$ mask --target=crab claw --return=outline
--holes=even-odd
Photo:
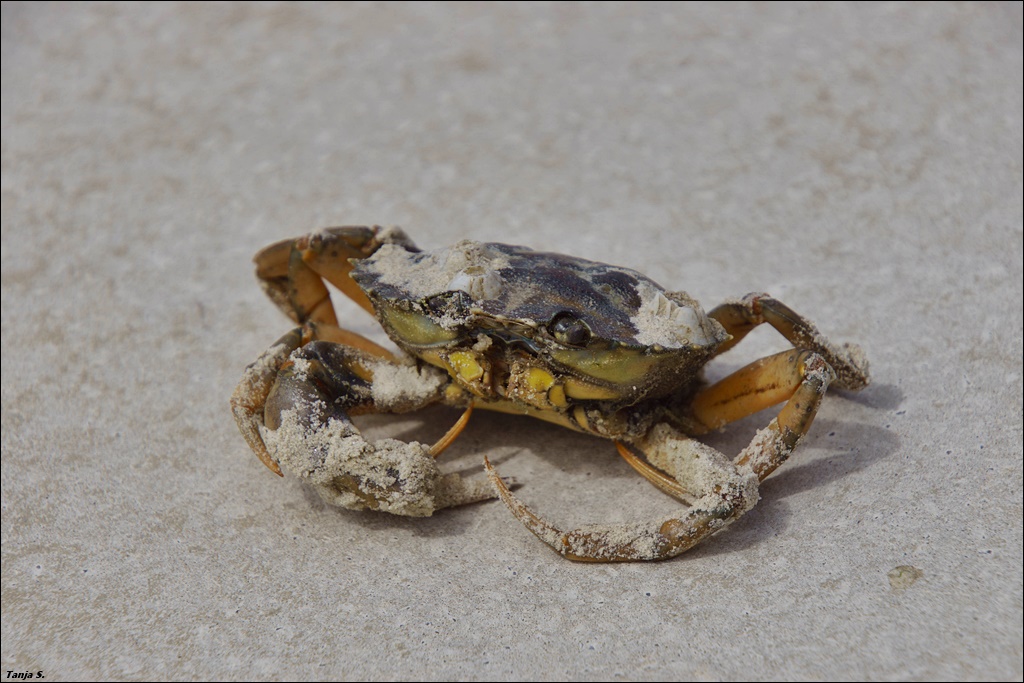
[[[271,353],[276,374],[266,392],[261,391],[262,410],[253,412],[241,426],[253,429],[270,462],[308,482],[328,503],[351,509],[368,509],[408,516],[430,516],[437,510],[496,497],[486,479],[463,479],[458,473],[442,474],[434,457],[437,450],[421,443],[387,439],[369,443],[352,422],[351,416],[379,410],[395,412],[417,408],[437,400],[445,385],[443,374],[430,367],[391,361],[362,350],[318,339],[296,349],[279,362],[280,352]],[[383,391],[373,382],[388,379],[402,391]],[[449,434],[442,441],[442,446],[455,437]]]
[[[277,341],[254,362],[248,366],[230,401],[237,425],[244,439],[263,464],[278,476],[284,476],[279,466],[269,453],[259,430],[263,425],[263,408],[275,382],[277,371],[286,361],[290,354],[302,344],[302,328],[295,328]]]
[[[297,410],[285,415],[277,430],[264,429],[264,440],[286,470],[309,483],[327,503],[350,509],[366,509],[406,516],[430,516],[437,510],[491,498],[495,495],[485,480],[464,479],[458,474],[443,474],[426,444],[388,439],[369,443],[347,419],[332,416],[322,423],[305,419]]]

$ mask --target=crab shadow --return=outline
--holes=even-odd
[[[517,475],[518,484],[543,515],[550,509],[554,521],[561,521],[573,504],[562,501],[562,476],[579,485],[591,481],[624,497],[639,496],[638,509],[660,516],[680,507],[678,502],[643,481],[619,456],[608,441],[529,418],[476,410],[469,425],[451,447],[441,456],[443,472],[456,472],[465,477],[483,477],[482,462],[485,454],[501,473]],[[820,416],[789,462],[761,484],[761,499],[755,508],[731,526],[728,542],[705,543],[686,554],[694,556],[732,552],[768,540],[786,530],[791,515],[787,497],[825,486],[893,455],[899,448],[899,437],[884,426]],[[413,518],[333,508],[339,515],[372,533],[403,532],[422,538],[462,536],[480,526],[479,515],[509,516],[498,501],[487,501],[463,507],[443,510],[428,518]],[[442,407],[434,407],[408,415],[378,415],[359,418],[360,427],[370,442],[385,437],[433,443],[459,416],[458,411]],[[765,426],[774,413],[770,409],[731,425],[725,432],[701,439],[727,454],[735,455],[748,443],[757,429]],[[848,400],[880,412],[888,412],[899,406],[903,397],[898,387],[877,386],[861,395],[840,394],[839,401]],[[537,479],[527,479],[506,465],[526,452],[536,459],[524,467]],[[330,508],[313,491],[303,486],[303,495],[311,506]],[[601,505],[586,505],[586,515],[601,515]],[[573,492],[569,496],[588,497],[585,492]],[[546,477],[555,470],[561,477]]]
[[[819,416],[788,462],[760,484],[760,500],[754,508],[730,527],[735,533],[718,543],[704,543],[687,554],[694,557],[727,553],[768,540],[786,531],[792,514],[786,499],[803,492],[828,486],[893,455],[900,449],[900,438],[880,416],[895,412],[903,402],[904,394],[895,385],[874,385],[859,394],[839,392],[828,399],[838,404],[840,410],[845,401],[869,408],[872,416],[879,416],[879,423],[857,422]],[[712,446],[731,454],[744,446],[743,435],[762,426],[777,407],[749,417],[730,426],[728,436],[707,438]]]
[[[867,468],[877,461],[884,460],[898,451],[900,444],[898,436],[884,427],[868,424],[818,419],[814,426],[829,435],[807,440],[794,454],[789,463],[760,484],[760,500],[754,508],[730,527],[733,533],[727,541],[720,543],[704,543],[690,552],[694,556],[712,556],[737,550],[766,541],[785,532],[790,525],[790,519],[800,511],[794,512],[787,499],[800,493],[819,488],[827,488],[830,484]],[[841,433],[844,440],[859,445],[832,449],[828,443]],[[802,451],[818,451],[808,462],[799,462]]]

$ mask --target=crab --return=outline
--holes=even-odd
[[[463,241],[443,250],[421,251],[400,228],[339,227],[272,244],[256,254],[257,276],[269,296],[297,325],[248,366],[230,402],[242,435],[263,464],[280,476],[286,470],[307,481],[331,505],[413,516],[496,497],[536,536],[569,560],[601,562],[667,559],[686,551],[739,518],[757,503],[759,482],[785,462],[809,428],[829,385],[855,391],[869,384],[868,364],[858,346],[831,344],[813,324],[767,294],[753,293],[705,312],[687,293],[669,291],[634,270],[506,244]],[[688,505],[665,517],[630,524],[590,525],[565,532],[540,517],[511,492],[513,481],[501,477],[485,457],[486,478],[441,473],[435,458],[459,435],[474,408],[528,415],[613,442],[622,458],[656,487]],[[387,439],[368,443],[350,419],[358,414],[410,411],[438,403],[463,409],[462,417],[433,445]],[[794,348],[761,359],[708,386],[702,378],[702,368],[763,322],[778,330]],[[783,401],[779,414],[733,459],[693,438]],[[325,280],[377,318],[399,353],[339,326]]]

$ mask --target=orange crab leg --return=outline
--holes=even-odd
[[[392,362],[398,362],[398,356],[388,349],[357,333],[337,326],[310,323],[306,325],[314,330],[312,336],[303,343],[307,343],[312,339],[316,339],[333,342],[359,349],[377,357]]]
[[[787,351],[757,360],[697,394],[690,406],[691,414],[700,424],[701,428],[690,430],[697,434],[721,428],[727,424],[786,400],[794,393],[803,380],[805,362],[812,356],[819,357],[812,352],[792,349]]]
[[[664,421],[633,443],[644,452],[650,464],[641,462],[622,444],[617,444],[621,455],[638,471],[665,492],[692,502],[692,506],[669,517],[630,524],[584,526],[564,532],[540,518],[500,483],[496,471],[484,461],[493,486],[516,518],[558,553],[571,560],[605,562],[667,559],[682,553],[743,515],[758,500],[757,483],[785,462],[813,420],[821,400],[835,374],[822,357],[810,351],[791,351],[766,359],[766,363],[742,370],[708,389],[707,401],[720,410],[706,413],[715,418],[743,403],[744,396],[782,391],[774,385],[779,378],[796,381],[796,386],[789,389],[789,400],[779,413],[732,462],[719,452],[682,434]],[[747,391],[760,386],[767,392]]]
[[[468,423],[473,410],[473,404],[469,404],[463,413],[453,426],[430,448],[430,455],[436,459],[446,448],[448,448],[461,433]]]
[[[756,490],[745,492],[741,476],[725,476],[716,493],[700,498],[692,508],[680,511],[670,517],[631,524],[609,525],[591,525],[568,531],[563,531],[542,519],[511,493],[489,461],[485,458],[485,468],[496,491],[515,517],[537,537],[567,559],[588,562],[612,562],[666,559],[682,553],[744,513],[756,500]]]
[[[787,399],[787,403],[761,436],[761,450],[745,449],[734,462],[739,467],[750,466],[761,481],[784,462],[800,437],[804,435],[810,427],[829,382],[834,376],[821,357],[812,352],[793,350],[756,361],[699,394],[693,402],[694,417],[710,430],[719,427]],[[624,443],[616,441],[618,452],[632,467],[661,491],[686,502],[693,499],[693,494],[671,477],[635,455]]]
[[[798,442],[809,429],[829,385],[836,377],[832,368],[818,355],[812,354],[803,358],[799,370],[803,378],[802,382],[768,427],[757,434],[752,442],[734,461],[739,468],[749,467],[761,481],[786,461]]]
[[[338,324],[324,279],[336,286],[348,297],[369,313],[374,314],[372,303],[350,276],[353,266],[351,261],[369,257],[384,243],[396,243],[411,249],[416,248],[401,231],[396,229],[386,233],[381,227],[336,227],[325,229],[296,239],[277,242],[259,251],[254,258],[257,268],[257,276],[269,297],[290,317],[298,323],[309,321]]]
[[[690,502],[694,501],[694,496],[680,485],[676,480],[655,468],[645,461],[639,458],[622,441],[616,441],[615,444],[619,453],[631,467],[649,481],[657,488],[667,494],[685,502]]]
[[[349,259],[360,259],[371,255],[382,244],[375,239],[382,228],[354,227],[341,227],[325,229],[295,240],[295,250],[300,254],[304,263],[316,273],[337,287],[348,297],[372,315],[374,310],[368,298],[350,276],[353,266]]]
[[[329,292],[320,276],[303,261],[301,253],[296,250],[292,241],[274,243],[257,253],[254,260],[257,265],[257,275],[264,290],[280,309],[294,321],[301,324],[310,321],[337,325],[338,321],[331,302]]]
[[[763,323],[768,323],[780,333],[798,349],[808,349],[817,353],[832,367],[836,374],[836,387],[854,391],[862,389],[869,384],[868,363],[858,346],[847,344],[838,347],[826,339],[809,320],[798,314],[781,302],[764,293],[750,293],[741,300],[724,303],[708,313],[709,317],[716,319],[732,337],[716,350],[719,354],[729,350],[743,339],[752,329]]]

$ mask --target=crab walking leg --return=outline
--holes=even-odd
[[[836,377],[833,368],[815,354],[811,354],[802,364],[803,381],[777,415],[766,428],[759,431],[751,442],[734,461],[742,469],[750,469],[762,481],[787,460],[799,441],[809,430],[830,382]]]
[[[643,522],[612,525],[589,525],[565,532],[543,520],[511,493],[488,461],[485,466],[495,488],[514,516],[539,538],[569,560],[599,562],[663,560],[681,554],[741,516],[758,501],[757,478],[749,469],[739,469],[722,454],[683,435],[666,424],[656,426],[644,443],[653,448],[647,455],[662,463],[665,468],[686,481],[695,498],[692,505],[666,517]]]
[[[513,513],[531,532],[568,559],[599,562],[665,559],[679,555],[744,514],[758,501],[758,483],[784,463],[810,426],[834,372],[817,353],[792,350],[751,365],[706,390],[712,398],[741,394],[721,404],[732,408],[741,403],[749,388],[772,388],[754,395],[789,395],[789,400],[779,413],[731,463],[722,453],[685,435],[666,423],[660,423],[634,444],[644,453],[649,466],[633,462],[623,444],[619,452],[641,473],[664,491],[692,503],[691,507],[667,518],[642,523],[605,526],[586,526],[565,533],[539,517],[502,485],[490,463],[484,464],[499,495]],[[789,388],[775,388],[780,379],[785,380]],[[676,485],[658,475],[659,471],[667,474]]]
[[[764,432],[780,435],[781,440],[764,442],[762,450],[756,453],[748,447],[736,464],[743,465],[753,462],[759,463],[754,469],[762,479],[780,464],[796,444],[796,440],[809,429],[827,387],[834,377],[832,370],[819,355],[811,351],[794,349],[758,360],[699,393],[691,402],[689,419],[683,419],[689,434],[702,434],[786,400],[787,404]],[[619,453],[635,470],[664,492],[686,502],[692,498],[683,480],[665,474],[661,463],[653,462],[649,451],[647,461],[642,460],[632,453],[624,443],[616,442]]]
[[[803,349],[777,354],[753,363],[697,394],[691,406],[692,416],[709,430],[716,428],[788,398],[787,402],[768,426],[757,434],[752,442],[736,459],[737,466],[750,468],[762,480],[784,462],[811,425],[830,382],[835,379],[834,370],[816,353]]]
[[[294,351],[278,369],[276,380],[266,399],[264,424],[260,434],[272,458],[288,471],[308,481],[328,503],[352,509],[371,509],[409,516],[428,516],[438,509],[493,498],[495,494],[485,480],[464,480],[457,474],[444,475],[440,472],[428,445],[385,439],[372,444],[365,440],[349,416],[374,412],[406,413],[443,400],[448,376],[433,367],[389,362],[362,351],[336,343],[314,341]]]
[[[691,505],[695,499],[693,495],[679,484],[676,480],[651,465],[646,461],[636,456],[624,442],[616,441],[615,443],[620,456],[624,458],[629,465],[661,491]]]
[[[736,466],[751,468],[761,481],[786,460],[800,439],[809,430],[829,383],[835,378],[832,370],[816,352],[793,350],[758,360],[698,394],[691,405],[692,416],[699,424],[687,420],[689,433],[704,433],[787,399],[786,406],[736,459]],[[687,473],[675,470],[671,461],[663,462],[657,458],[657,450],[647,445],[643,447],[647,457],[646,461],[639,459],[622,442],[616,442],[619,453],[635,470],[664,492],[686,502],[690,502],[694,485]]]
[[[718,321],[733,338],[718,348],[718,354],[727,351],[741,341],[753,328],[767,322],[797,348],[811,350],[819,354],[836,372],[836,387],[854,391],[862,389],[869,384],[868,362],[858,346],[850,344],[836,346],[820,333],[812,323],[779,301],[764,293],[752,293],[737,301],[726,302],[707,314]]]
[[[834,376],[830,368],[817,353],[806,350],[793,349],[757,360],[698,393],[692,400],[688,414],[696,423],[687,423],[687,432],[694,435],[707,433],[747,416],[791,398],[800,387],[808,382],[808,376],[813,374],[814,396],[820,387],[822,393]],[[814,404],[815,410],[820,396]]]
[[[452,444],[465,428],[473,411],[473,405],[471,402],[465,409],[463,413],[460,417],[446,433],[434,444],[430,447],[430,454],[435,458],[439,457],[443,451],[447,449]]]
[[[302,324],[309,321],[334,324],[338,322],[328,290],[321,277],[304,262],[300,251],[296,250],[294,241],[288,240],[271,245],[258,252],[254,259],[257,266],[256,274],[265,292],[278,307],[295,322]]]
[[[336,227],[322,230],[300,238],[295,241],[295,247],[302,255],[303,261],[318,274],[337,287],[348,297],[372,315],[374,311],[368,298],[350,276],[353,266],[349,259],[365,258],[373,254],[384,243],[398,242],[404,246],[416,248],[400,230],[385,231],[379,227]],[[389,239],[388,234],[394,235]],[[383,240],[378,236],[384,236]]]
[[[704,433],[789,398],[778,414],[755,438],[736,460],[738,466],[751,468],[762,480],[787,459],[799,440],[809,429],[829,385],[836,378],[832,367],[817,353],[805,350],[793,350],[760,359],[697,394],[691,405],[691,415],[703,428],[698,430],[691,424],[691,433]]]
[[[368,312],[374,314],[373,308],[368,298],[350,276],[353,266],[349,260],[367,258],[384,244],[397,244],[412,252],[418,249],[400,228],[386,229],[379,227],[330,227],[295,239],[275,243],[258,252],[254,259],[257,265],[257,276],[268,295],[289,317],[300,323],[310,320],[331,323],[337,322],[324,280],[328,281]]]

